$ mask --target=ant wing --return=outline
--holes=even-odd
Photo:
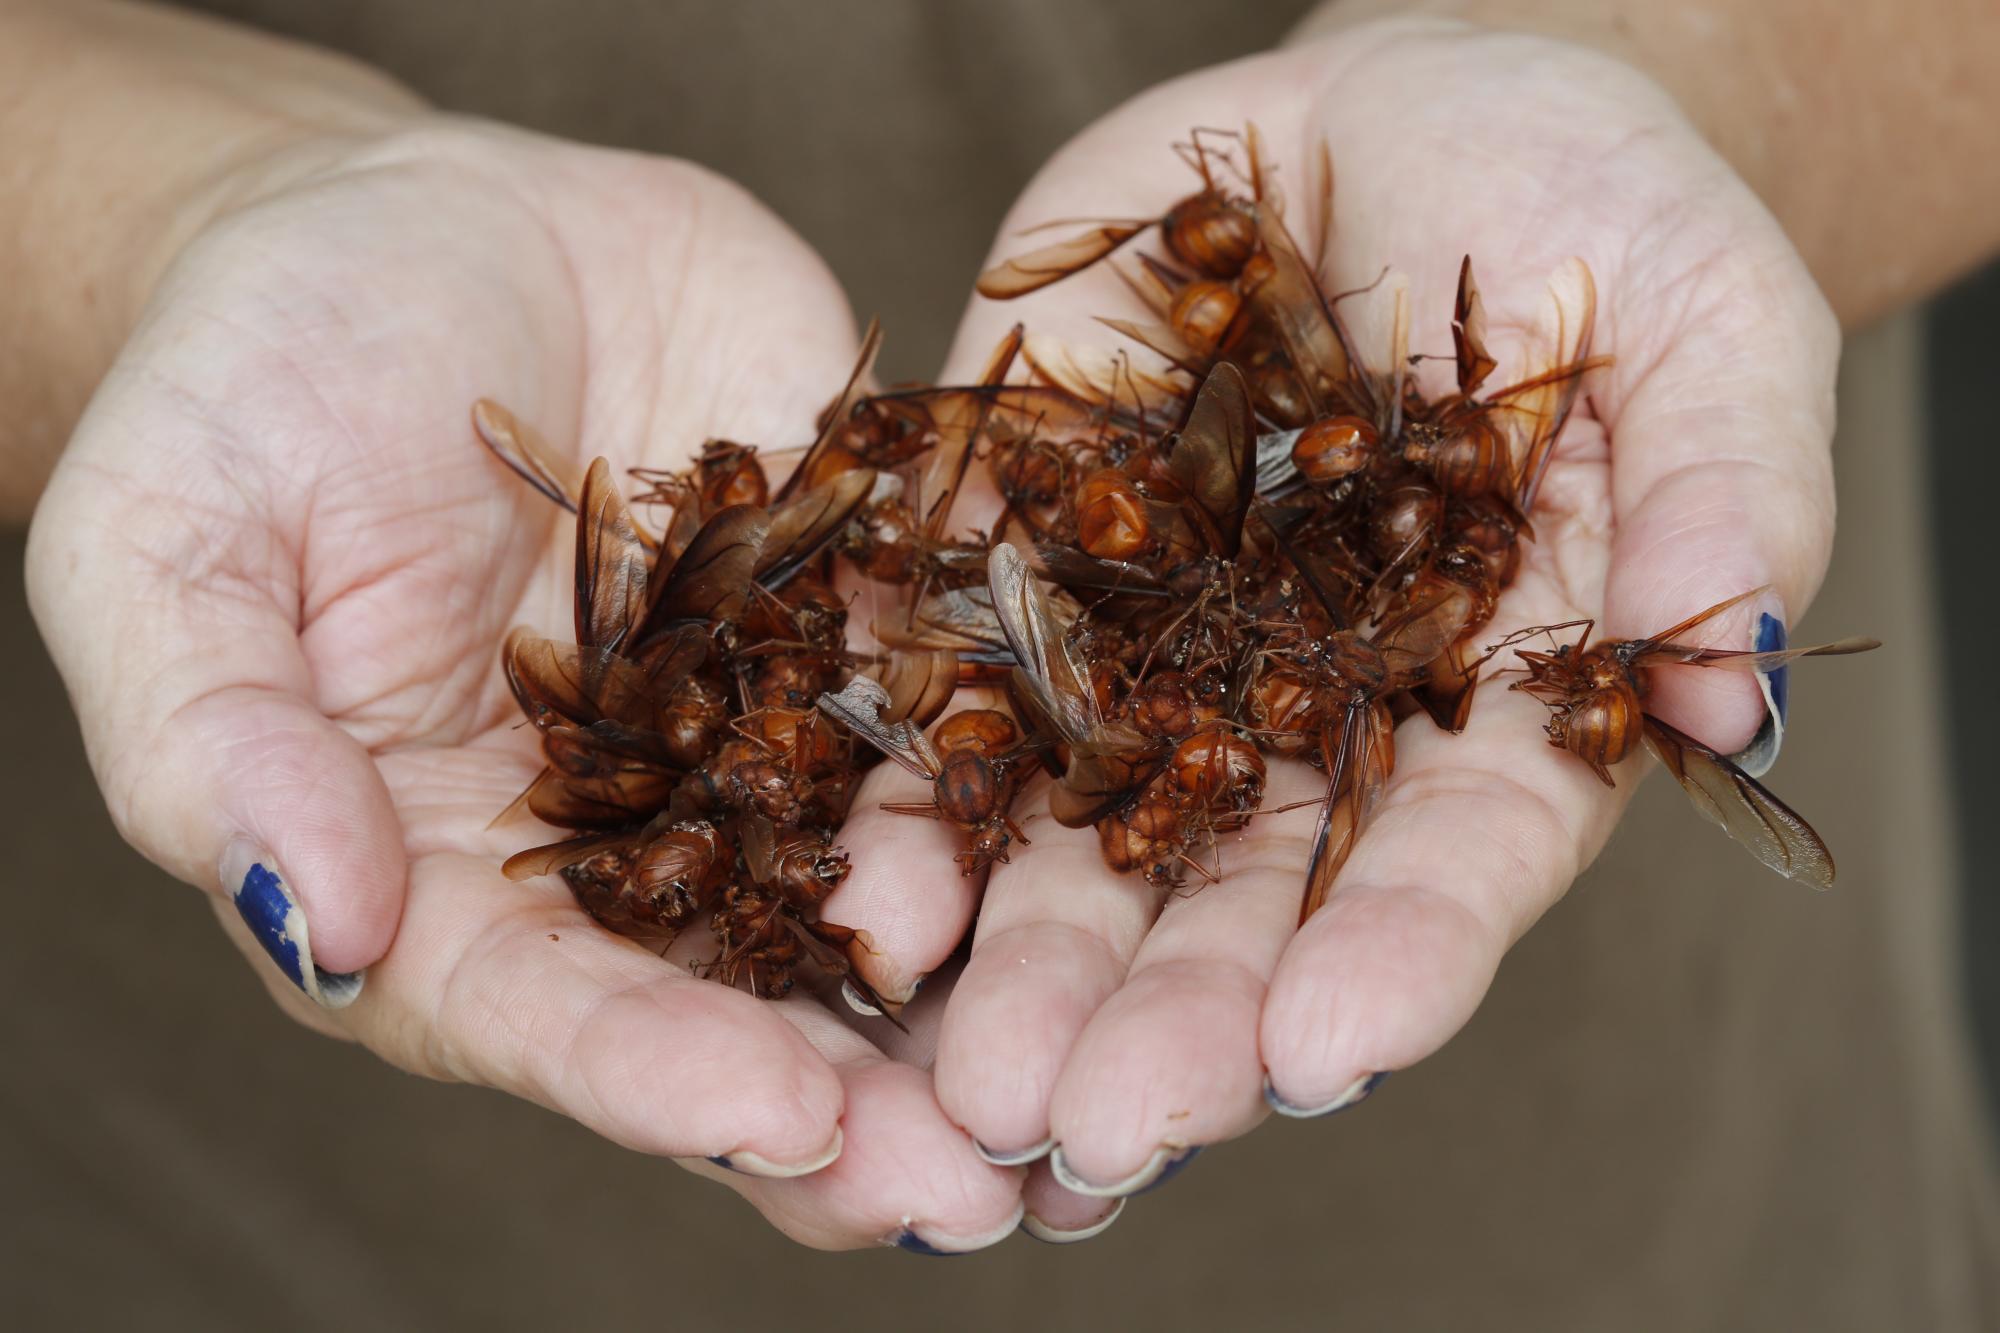
[[[1226,559],[1234,559],[1240,549],[1244,523],[1255,489],[1257,456],[1255,431],[1248,388],[1239,369],[1226,361],[1214,367],[1201,386],[1167,461],[1170,474],[1193,503],[1214,554]]]
[[[634,836],[630,831],[593,834],[526,849],[509,857],[503,864],[502,871],[508,880],[517,882],[553,873],[582,861],[595,853],[631,842]]]
[[[1467,254],[1462,260],[1455,303],[1452,327],[1459,393],[1469,399],[1492,373],[1497,364],[1486,348],[1486,323],[1483,305],[1473,275],[1471,256]]]
[[[472,408],[472,421],[476,434],[490,450],[535,489],[569,512],[576,513],[582,480],[573,461],[557,452],[542,435],[501,405],[489,399],[479,399]]]
[[[1125,806],[1165,765],[1169,753],[1126,725],[1098,725],[1088,739],[1070,744],[1070,759],[1061,780],[1049,790],[1050,815],[1065,828],[1085,828]]]
[[[1682,787],[1695,807],[1748,849],[1760,862],[1783,875],[1822,889],[1831,887],[1836,870],[1829,850],[1809,824],[1732,761],[1647,713],[1644,717],[1644,735],[1647,746]]]
[[[1296,374],[1313,416],[1325,416],[1351,385],[1360,360],[1320,286],[1298,252],[1277,208],[1267,205],[1254,209],[1262,250],[1272,262],[1269,275],[1245,295],[1272,327],[1286,359]]]
[[[1010,300],[1052,284],[1103,259],[1153,223],[1153,219],[1103,222],[1080,234],[1004,261],[983,272],[975,285],[980,295],[997,300]]]
[[[886,648],[908,651],[951,650],[968,662],[991,666],[1011,666],[1014,659],[993,609],[989,588],[977,586],[938,592],[926,597],[910,614],[893,616],[888,623],[872,624],[871,631]]]
[[[1572,258],[1556,269],[1548,283],[1549,301],[1535,331],[1523,380],[1488,397],[1487,404],[1503,404],[1508,409],[1494,413],[1506,440],[1514,470],[1514,503],[1520,514],[1529,515],[1558,439],[1579,392],[1586,372],[1609,362],[1589,359],[1596,311],[1596,289],[1591,271],[1581,258]]]
[[[1315,832],[1313,851],[1302,898],[1300,918],[1301,924],[1327,902],[1339,872],[1382,797],[1393,761],[1393,721],[1385,704],[1378,701],[1347,709],[1338,738],[1328,731],[1322,735],[1321,744],[1330,781]]]
[[[1856,636],[1825,644],[1763,652],[1701,648],[1670,642],[1659,643],[1635,661],[1635,665],[1681,664],[1758,672],[1767,672],[1798,657],[1844,655],[1869,651],[1882,646],[1879,639]]]
[[[711,623],[739,617],[749,600],[751,584],[772,519],[764,509],[749,505],[732,505],[717,512],[703,525],[657,583],[657,592],[634,641],[642,646],[662,631],[681,623]]]
[[[1378,627],[1371,641],[1383,655],[1390,672],[1401,678],[1414,678],[1445,653],[1463,633],[1474,609],[1471,592],[1454,584],[1412,604]]]
[[[617,653],[645,614],[650,559],[630,510],[612,478],[607,461],[600,457],[591,463],[579,494],[575,561],[574,612],[577,643],[584,648]]]
[[[871,373],[882,343],[882,332],[879,319],[871,319],[863,338],[856,362],[842,391],[818,418],[819,430],[814,442],[772,498],[774,502],[789,499],[803,487],[831,479],[820,475],[842,429],[850,418],[856,405],[864,395],[864,385]]]
[[[928,506],[923,518],[923,535],[934,543],[943,540],[950,514],[993,407],[992,395],[979,392],[943,393],[932,402],[931,416],[938,440],[921,478],[921,498]],[[981,389],[992,389],[1004,384],[1024,341],[1024,327],[1016,323],[995,348],[976,385]]]
[[[752,570],[758,583],[771,590],[781,586],[837,538],[844,528],[870,499],[878,474],[867,467],[845,471],[831,480],[774,505],[769,512],[769,528]]]
[[[959,667],[957,651],[948,648],[920,651],[891,651],[881,670],[880,680],[891,700],[878,715],[889,723],[907,721],[921,729],[936,720],[949,704],[957,688]]]
[[[943,770],[939,758],[921,728],[908,719],[886,722],[881,714],[895,706],[890,692],[870,677],[857,675],[839,693],[821,693],[816,704],[822,712],[847,725],[855,735],[869,742],[912,774],[931,781]]]
[[[770,819],[754,808],[745,810],[739,821],[741,844],[745,865],[754,881],[760,886],[770,888],[776,884],[778,865],[775,827]]]
[[[1120,318],[1099,316],[1098,322],[1147,348],[1168,362],[1173,368],[1199,378],[1207,373],[1212,357],[1196,348],[1169,326],[1140,323]]]
[[[994,545],[989,557],[989,582],[994,612],[1016,661],[1017,678],[1061,737],[1074,743],[1089,739],[1101,725],[1087,665],[1078,659],[1068,641],[1066,627],[1059,621],[1029,566],[1015,547],[1005,542]]]
[[[656,641],[638,662],[599,649],[556,643],[519,627],[510,633],[503,648],[503,664],[510,688],[528,720],[542,731],[563,723],[586,727],[606,718],[643,728],[652,725],[678,685],[705,660],[708,645],[696,627],[684,627]]]
[[[1095,558],[1073,547],[1040,544],[1036,550],[1036,560],[1043,574],[1064,589],[1085,588],[1116,593],[1155,597],[1169,597],[1170,591],[1151,570],[1135,563]]]

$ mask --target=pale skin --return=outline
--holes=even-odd
[[[1536,739],[1537,706],[1493,690],[1460,738],[1404,727],[1394,785],[1326,910],[1292,935],[1309,811],[1269,817],[1222,851],[1222,882],[1170,900],[1101,870],[1093,837],[1058,831],[1027,794],[1029,846],[992,873],[978,921],[942,829],[873,811],[909,784],[882,768],[843,838],[856,867],[827,916],[870,929],[883,991],[905,995],[974,926],[973,962],[910,1006],[911,1039],[808,997],[773,1005],[732,993],[590,928],[556,885],[508,886],[495,866],[522,838],[485,826],[535,766],[493,665],[507,626],[566,624],[567,524],[470,444],[466,405],[494,393],[583,456],[667,467],[707,435],[790,442],[842,379],[856,341],[844,299],[818,259],[749,197],[699,168],[439,118],[365,70],[232,30],[145,10],[16,4],[0,10],[19,98],[0,108],[8,271],[24,276],[0,328],[17,512],[61,454],[34,516],[30,592],[118,826],[152,860],[211,893],[230,837],[261,838],[299,890],[322,968],[369,971],[362,998],[335,1013],[312,1006],[246,945],[281,1004],[407,1068],[529,1096],[639,1150],[692,1160],[809,1245],[864,1246],[910,1231],[937,1248],[970,1249],[1007,1235],[1024,1206],[1055,1230],[1080,1231],[1114,1205],[1057,1187],[1048,1161],[1002,1169],[979,1158],[1057,1141],[1074,1180],[1117,1186],[1166,1150],[1239,1135],[1267,1114],[1263,1085],[1304,1106],[1435,1051],[1472,1013],[1506,948],[1556,900],[1611,832],[1637,764],[1613,793]],[[1694,114],[1622,60],[1547,38],[1334,9],[1311,42],[1155,88],[1084,133],[1031,184],[1002,231],[1060,216],[1156,212],[1189,187],[1165,145],[1194,125],[1257,123],[1269,138],[1295,216],[1309,214],[1307,156],[1324,136],[1340,172],[1333,272],[1358,284],[1390,262],[1412,275],[1417,349],[1440,351],[1458,255],[1476,255],[1504,380],[1549,268],[1580,253],[1598,275],[1600,347],[1615,352],[1552,470],[1530,560],[1494,628],[1597,615],[1614,631],[1644,632],[1761,582],[1795,622],[1820,579],[1833,530],[1829,444],[1838,325],[1905,302],[1990,248],[1997,210],[1968,203],[1854,223],[1822,245],[1810,220],[1866,162],[1840,109],[1874,107],[1899,127],[1903,197],[1945,197],[1964,99],[1997,95],[1965,80],[1944,113],[1855,67],[1795,71],[1808,94],[1823,76],[1849,92],[1811,123],[1773,115],[1755,153],[1734,146],[1706,84],[1655,71]],[[975,300],[942,378],[965,377],[1008,322],[1096,343],[1117,289],[1084,277],[1006,307]],[[1747,740],[1762,716],[1754,689],[1726,678],[1664,689],[1660,711],[1725,750]],[[1991,50],[1997,23],[1944,4],[1900,7],[1915,45]],[[1852,253],[1870,225],[1927,258],[1892,282]],[[1488,6],[1474,19],[1561,32],[1557,8]],[[1278,769],[1271,804],[1311,793],[1309,773]],[[1982,159],[1962,190],[1992,200],[1992,165]],[[715,1153],[766,1165],[758,1177],[699,1162]],[[96,151],[58,152],[64,125]]]

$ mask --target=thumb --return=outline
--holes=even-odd
[[[1705,627],[1699,641],[1710,646],[1770,650],[1785,647],[1790,626],[1815,594],[1829,559],[1834,526],[1831,442],[1839,332],[1831,311],[1787,246],[1781,260],[1725,260],[1705,310],[1693,311],[1667,350],[1608,406],[1616,533],[1605,603],[1608,633],[1619,636],[1651,635],[1715,603],[1762,586],[1768,590]],[[1775,760],[1783,732],[1787,667],[1765,675],[1720,671],[1661,671],[1648,708],[1760,775]]]
[[[76,461],[90,452],[81,434],[37,511],[27,555],[30,606],[71,695],[93,769],[119,832],[143,854],[179,878],[229,900],[274,966],[309,998],[332,1009],[351,1003],[362,989],[362,969],[385,954],[400,915],[406,868],[400,828],[388,790],[365,748],[319,711],[297,634],[296,563],[268,528],[243,513],[242,495],[131,499],[134,484],[107,488]]]

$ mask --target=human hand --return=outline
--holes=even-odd
[[[1782,633],[1817,588],[1833,531],[1829,439],[1838,327],[1776,222],[1655,85],[1618,62],[1560,43],[1442,23],[1384,22],[1190,76],[1145,93],[1078,137],[1045,168],[1009,216],[995,258],[1036,246],[1017,229],[1063,218],[1156,216],[1198,184],[1165,150],[1195,126],[1258,125],[1279,168],[1293,234],[1311,244],[1310,163],[1324,139],[1339,177],[1328,269],[1339,287],[1363,287],[1388,263],[1410,276],[1414,349],[1449,355],[1451,299],[1460,256],[1474,256],[1502,386],[1521,365],[1520,338],[1541,311],[1545,277],[1569,255],[1587,260],[1599,289],[1596,350],[1616,355],[1572,417],[1533,514],[1536,537],[1489,633],[1595,615],[1601,632],[1647,634],[1735,593],[1770,584],[1769,598],[1715,627],[1716,642]],[[1170,896],[1104,870],[1093,830],[1065,831],[1047,817],[1046,788],[1030,788],[1016,811],[1032,841],[989,874],[972,952],[944,1016],[934,1072],[941,1106],[998,1161],[1034,1161],[1029,1201],[1132,1193],[1200,1146],[1245,1132],[1270,1111],[1315,1116],[1355,1103],[1384,1073],[1425,1058],[1467,1022],[1508,947],[1556,901],[1608,837],[1641,766],[1625,765],[1615,792],[1541,737],[1542,706],[1489,681],[1460,736],[1412,720],[1397,735],[1395,777],[1324,909],[1295,931],[1315,812],[1269,813],[1220,847],[1221,882]],[[872,812],[873,800],[907,798],[895,773],[863,791],[846,837],[855,868],[826,915],[869,930],[881,951],[870,979],[893,998],[950,953],[977,901],[938,847],[919,863],[910,844],[940,833]],[[974,301],[943,379],[963,380],[1008,323],[1091,347],[1111,342],[1095,315],[1139,313],[1116,277],[1097,269],[1007,304]],[[1666,673],[1648,707],[1727,753],[1749,743],[1767,719],[1757,682],[1728,672]],[[1325,776],[1274,761],[1266,808],[1318,795]],[[1386,338],[1364,347],[1383,369]],[[1434,361],[1416,373],[1437,392]]]
[[[517,622],[552,631],[569,623],[570,523],[477,446],[467,416],[474,399],[497,396],[583,458],[674,466],[707,436],[793,443],[846,376],[856,347],[846,302],[817,258],[736,187],[686,164],[574,146],[475,123],[427,120],[375,140],[301,145],[203,198],[231,201],[196,229],[94,400],[35,515],[28,576],[35,615],[74,699],[91,760],[118,827],[150,860],[216,895],[216,911],[284,1006],[311,1027],[355,1039],[404,1069],[501,1088],[571,1116],[613,1140],[726,1180],[792,1237],[826,1248],[882,1241],[967,1249],[1012,1231],[1021,1175],[983,1164],[937,1108],[927,1074],[890,1056],[927,1046],[924,1006],[911,1011],[912,1039],[886,1051],[810,997],[772,1004],[706,981],[589,923],[559,883],[508,884],[498,863],[533,836],[487,828],[541,762],[498,671],[501,636]]]

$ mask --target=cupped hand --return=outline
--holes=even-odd
[[[93,402],[36,514],[29,553],[33,611],[72,693],[94,769],[121,832],[153,861],[215,895],[218,914],[288,1008],[315,1027],[351,1036],[408,1070],[500,1088],[558,1110],[619,1142],[726,1179],[790,1234],[815,1245],[976,1246],[1013,1229],[1021,1175],[984,1164],[937,1108],[929,1078],[808,997],[773,1005],[710,982],[590,924],[556,880],[510,885],[497,867],[536,833],[487,827],[540,762],[497,670],[502,636],[517,622],[567,637],[571,523],[477,446],[467,413],[478,397],[497,397],[580,458],[674,466],[707,436],[796,444],[847,374],[856,346],[846,302],[816,256],[741,190],[684,163],[578,147],[488,126],[439,119],[366,143],[302,145],[218,190]]]
[[[1749,615],[1713,624],[1716,644],[1780,635],[1817,589],[1833,530],[1829,445],[1838,327],[1775,221],[1658,88],[1626,66],[1575,47],[1442,23],[1395,22],[1356,28],[1305,46],[1209,70],[1149,91],[1079,136],[1044,169],[1010,214],[995,259],[1047,242],[1018,230],[1057,219],[1156,216],[1200,184],[1167,150],[1195,127],[1258,126],[1275,161],[1292,231],[1310,255],[1318,214],[1312,165],[1324,140],[1338,178],[1328,269],[1334,288],[1363,288],[1388,264],[1410,277],[1413,350],[1442,356],[1416,372],[1433,394],[1449,389],[1450,315],[1460,256],[1474,257],[1499,367],[1489,387],[1518,375],[1550,272],[1571,255],[1588,261],[1600,293],[1595,348],[1617,362],[1592,376],[1540,492],[1527,558],[1489,633],[1595,616],[1601,632],[1642,636],[1746,589],[1771,586]],[[1296,924],[1316,812],[1268,813],[1219,847],[1221,881],[1166,894],[1103,868],[1094,831],[1060,829],[1033,788],[1021,805],[1030,842],[990,872],[971,955],[945,1014],[934,1073],[942,1107],[998,1161],[1035,1162],[1029,1206],[1088,1214],[1086,1194],[1122,1196],[1146,1185],[1198,1147],[1245,1132],[1268,1114],[1319,1115],[1358,1102],[1383,1074],[1424,1059],[1468,1021],[1507,950],[1561,895],[1607,839],[1644,761],[1621,766],[1615,791],[1543,739],[1544,708],[1500,682],[1480,691],[1463,735],[1447,735],[1419,716],[1399,729],[1393,781],[1322,911]],[[898,994],[948,953],[975,901],[944,860],[921,867],[873,855],[866,836],[888,822],[862,808],[848,834],[857,870],[830,911],[887,945],[878,984]],[[1012,321],[1085,347],[1116,344],[1096,315],[1151,318],[1102,267],[1010,303],[973,301],[944,378],[964,378]],[[1768,723],[1757,681],[1731,672],[1676,672],[1648,707],[1728,754]],[[1267,809],[1320,794],[1326,779],[1298,764],[1274,764]],[[1722,836],[1689,813],[1689,837]],[[1364,349],[1386,370],[1387,337]]]

